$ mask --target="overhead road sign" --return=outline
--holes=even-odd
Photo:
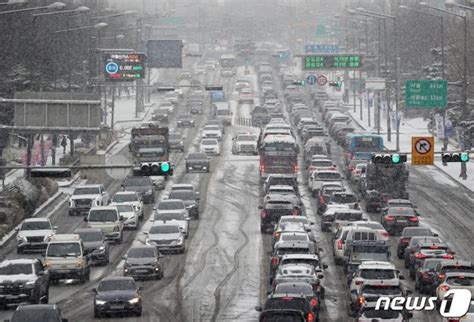
[[[308,45],[305,45],[304,50],[305,48],[305,53],[338,53],[340,48],[339,47],[338,45],[317,44],[316,44],[312,44]]]
[[[434,165],[434,137],[412,137],[412,165]]]
[[[339,69],[358,69],[362,67],[362,54],[313,54],[311,55],[303,55],[303,61],[302,66],[303,70],[316,70]]]
[[[137,53],[133,52],[129,53],[120,52],[116,53],[104,53],[104,76],[106,81],[133,81],[139,79],[143,79],[145,76],[145,62],[146,56],[142,53]]]
[[[369,78],[365,79],[365,87],[366,89],[377,90],[384,90],[385,88],[385,81],[387,81],[383,78]]]
[[[445,109],[447,106],[448,82],[445,80],[407,80],[405,92],[406,93],[405,106],[406,108],[421,109]]]
[[[182,40],[149,40],[146,45],[147,49],[148,65],[153,68],[182,68],[182,49],[183,47]]]

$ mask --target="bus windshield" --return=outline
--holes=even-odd
[[[351,149],[355,152],[378,152],[383,150],[383,141],[382,137],[378,136],[354,136],[353,138],[352,136]]]

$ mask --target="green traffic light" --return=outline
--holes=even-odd
[[[462,152],[460,158],[461,162],[468,162],[469,160],[469,153],[465,152]]]
[[[170,164],[168,162],[164,162],[160,164],[161,170],[163,172],[168,172],[170,169]]]
[[[393,154],[391,160],[392,158],[392,163],[395,164],[401,163],[400,162],[400,155],[398,154]]]

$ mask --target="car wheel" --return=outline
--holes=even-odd
[[[94,318],[101,318],[101,314],[94,308]]]
[[[142,309],[141,306],[139,310],[135,312],[135,316],[140,317],[142,314]]]
[[[45,293],[43,297],[42,296],[41,304],[48,304],[49,302],[49,285],[48,288],[47,288]]]
[[[117,239],[117,244],[121,244],[122,242],[123,236],[122,232],[119,239]]]

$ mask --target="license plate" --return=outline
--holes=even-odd
[[[135,271],[138,273],[146,273],[149,271],[145,269],[140,269]]]
[[[407,220],[403,218],[404,219],[397,219],[397,222],[402,222],[406,223],[407,221]]]
[[[124,305],[112,305],[111,304],[110,309],[115,310],[120,310],[124,309]]]

